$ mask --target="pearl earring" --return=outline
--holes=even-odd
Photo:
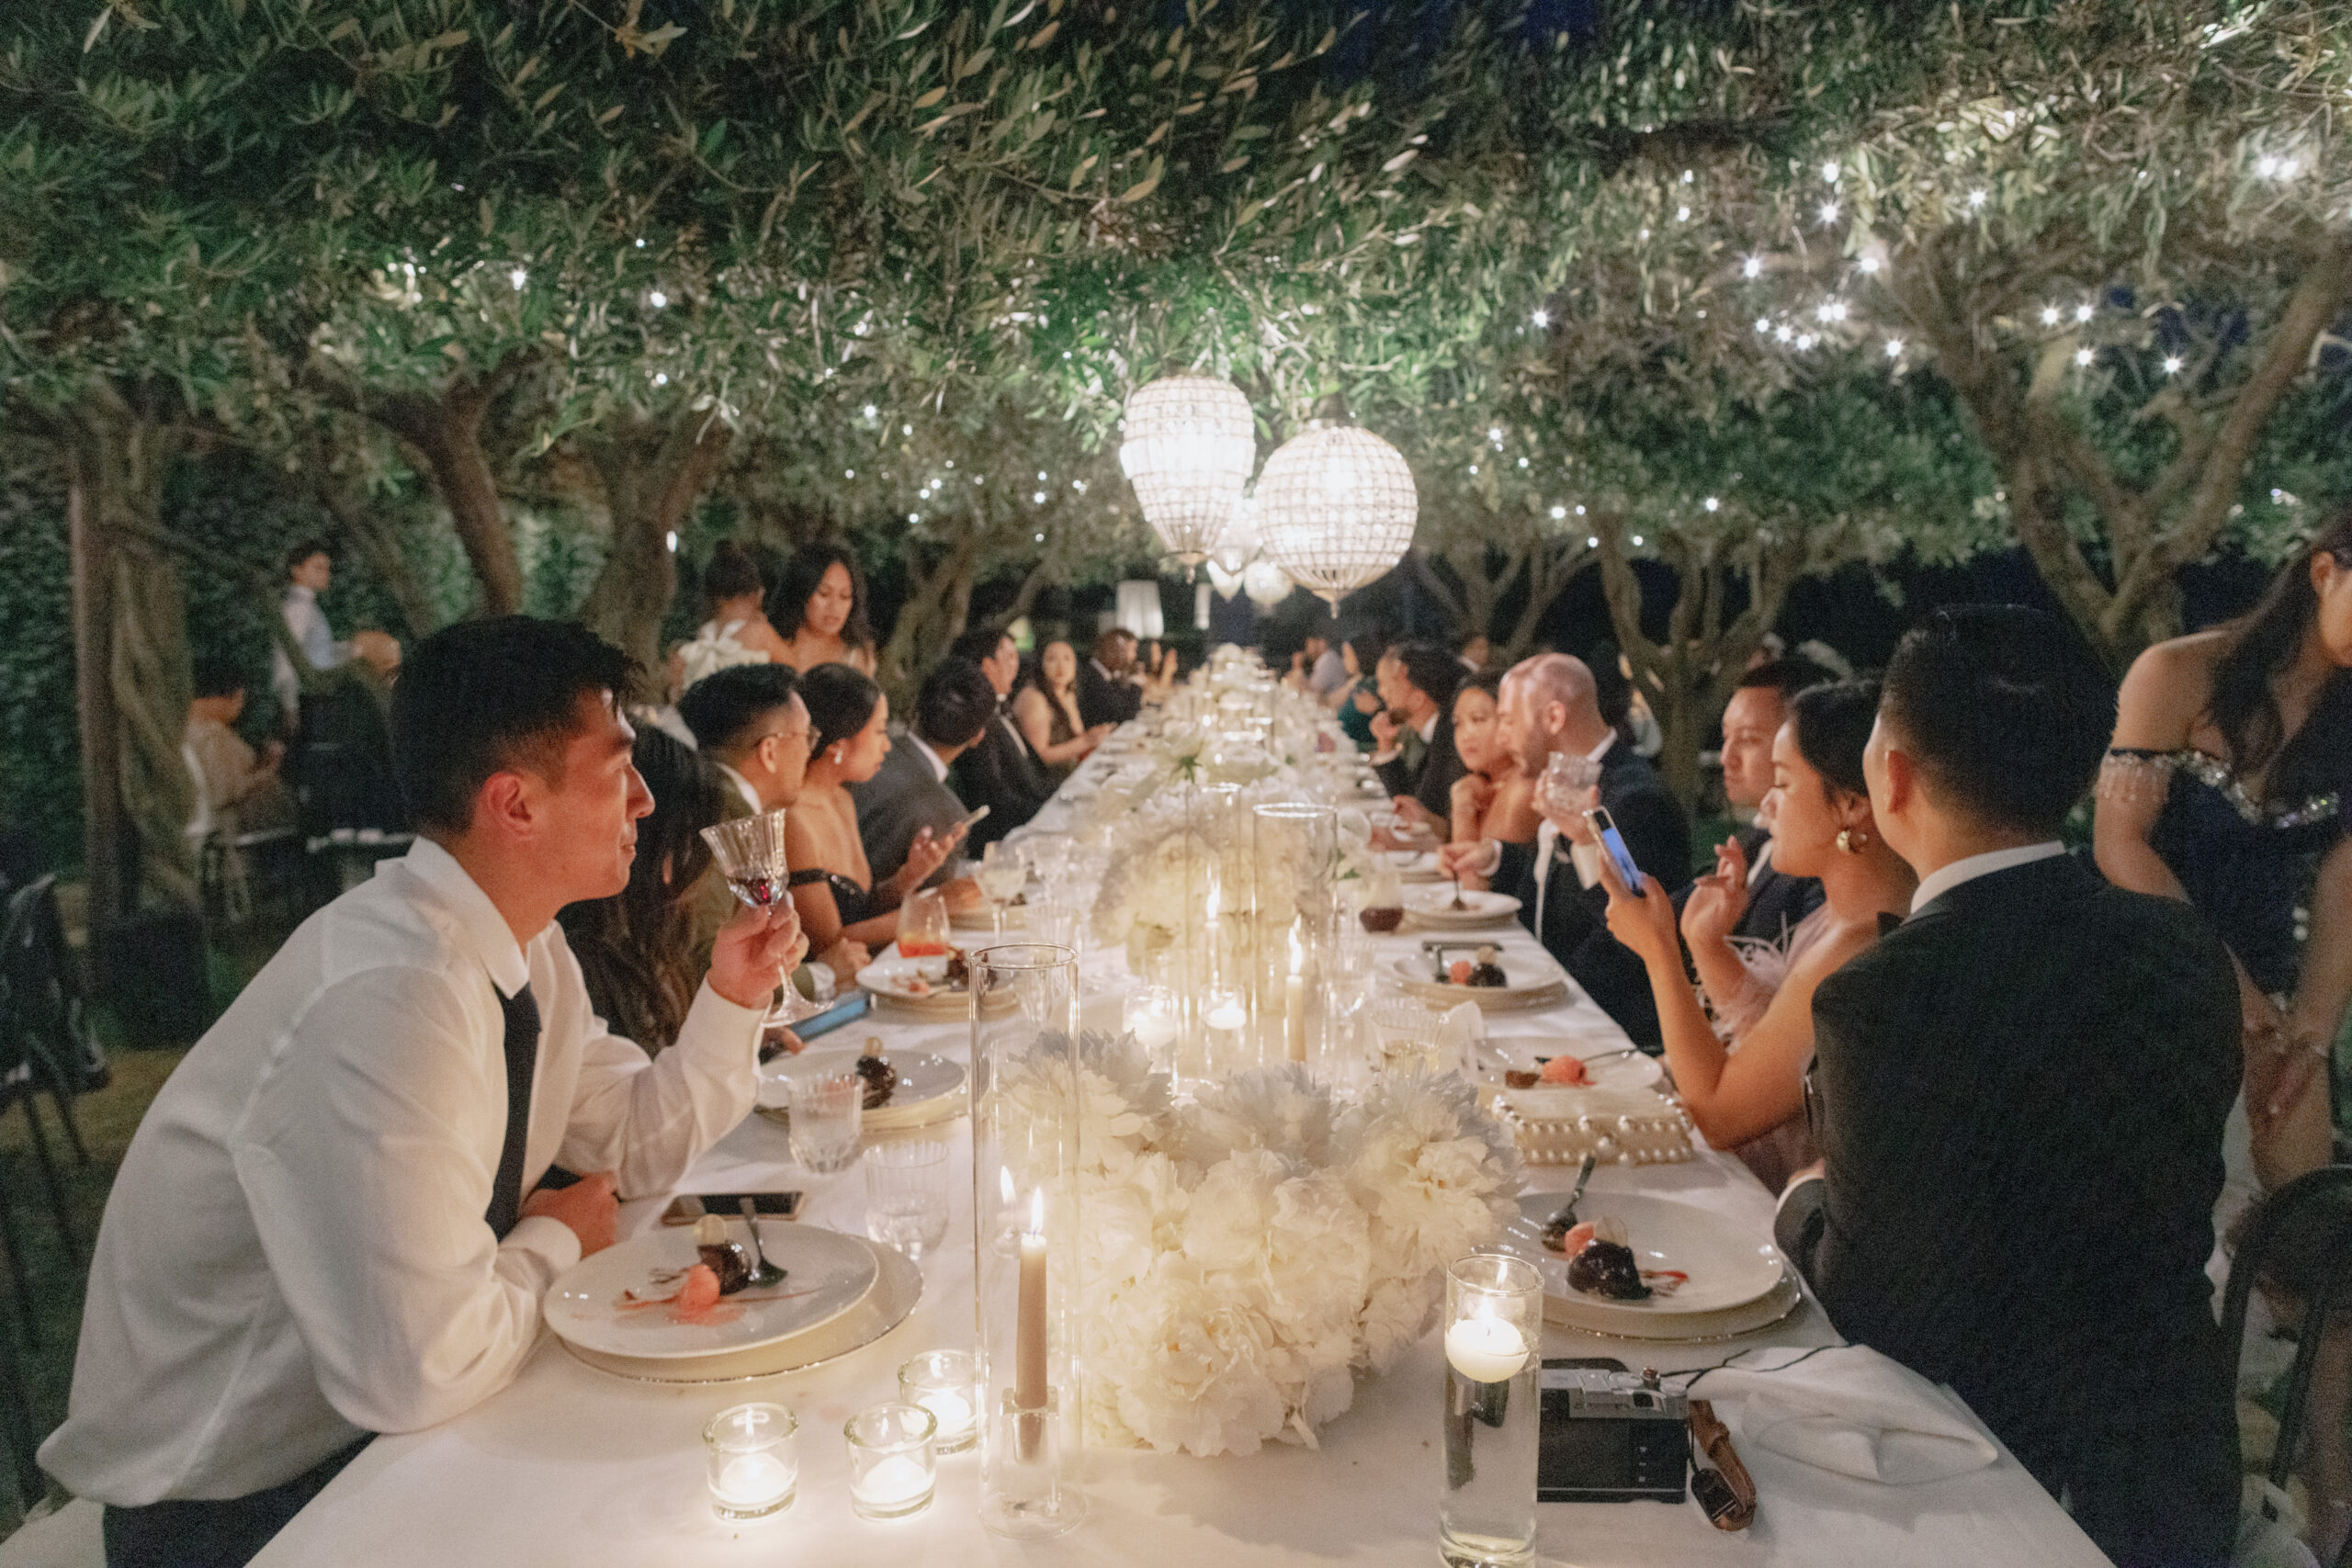
[[[1858,829],[1847,829],[1839,830],[1836,841],[1838,849],[1849,853],[1859,853],[1868,846],[1870,840],[1866,830]]]

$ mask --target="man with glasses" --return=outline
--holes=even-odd
[[[678,700],[678,714],[695,736],[700,753],[717,768],[726,787],[721,791],[722,820],[733,820],[789,807],[797,801],[811,752],[812,725],[794,670],[780,664],[744,664],[721,669],[691,686]],[[735,907],[734,897],[714,864],[696,900],[698,947],[713,937]],[[864,944],[844,940],[813,957],[844,979],[871,961]]]

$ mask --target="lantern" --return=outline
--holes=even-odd
[[[1120,459],[1145,516],[1170,555],[1191,570],[1204,560],[1216,546],[1249,479],[1256,456],[1254,420],[1245,394],[1218,378],[1186,375],[1159,378],[1136,389],[1127,400]]]
[[[1330,603],[1335,619],[1341,596],[1383,576],[1401,559],[1411,542],[1418,512],[1413,478],[1402,456],[1389,443],[1349,422],[1342,403],[1329,399],[1318,417],[1269,457],[1256,490],[1262,552],[1297,582]]]

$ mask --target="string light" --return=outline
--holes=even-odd
[[[1559,505],[1554,505],[1549,510],[1549,514],[1555,520],[1564,520],[1567,514],[1566,507]]]
[[[1677,216],[1677,221],[1688,221],[1690,216],[1691,210],[1688,205],[1682,205],[1678,208]]]
[[[1989,199],[1989,192],[1981,186],[1971,190],[1966,197],[1968,206],[1973,209],[1981,209]]]
[[[2075,356],[2075,362],[2079,367],[2087,367],[2092,364],[2094,357],[2093,351],[2086,347],[2078,350]]]
[[[1704,499],[1702,502],[1703,509],[1710,513],[1717,512],[1720,506],[1719,499],[1710,495]]]
[[[652,383],[657,389],[667,385],[669,380],[666,373],[657,372],[652,378]]]
[[[1771,323],[1768,318],[1760,317],[1755,321],[1755,330],[1759,335],[1768,333],[1771,330]]]
[[[877,417],[878,411],[876,405],[870,403],[864,406],[863,417],[870,422]]]
[[[1796,342],[1796,347],[1801,351],[1810,350],[1816,341],[1815,334],[1808,333],[1798,335]]]
[[[1587,541],[1589,548],[1597,548],[1600,544],[1599,536],[1589,536]]]
[[[1574,511],[1577,515],[1581,516],[1586,514],[1586,507],[1580,503],[1575,506]]]
[[[1775,340],[1784,344],[1791,341],[1794,334],[1793,330],[1784,321],[1774,328]]]
[[[1834,185],[1839,180],[1842,172],[1839,164],[1834,161],[1823,163],[1820,169],[1821,176],[1825,182]]]
[[[667,533],[666,543],[669,553],[675,554],[678,548],[679,543],[678,534],[675,530],[672,530]]]
[[[1864,255],[1859,262],[1860,268],[1865,275],[1874,275],[1880,270],[1881,263],[1877,255]]]
[[[1839,204],[1833,200],[1822,203],[1818,210],[1819,221],[1824,227],[1837,222],[1840,210]]]
[[[657,289],[650,292],[649,296],[649,304],[655,310],[665,309],[669,299],[664,292]]]
[[[2060,318],[2060,311],[2053,304],[2043,308],[2041,314],[2041,322],[2045,325],[2055,325]]]
[[[1901,339],[1887,339],[1884,347],[1885,354],[1890,358],[1898,358],[1904,351],[1904,344]]]
[[[1743,262],[1742,272],[1744,277],[1753,279],[1760,276],[1763,266],[1762,259],[1758,256],[1749,256]]]
[[[1537,330],[1546,330],[1550,324],[1549,312],[1544,309],[1539,308],[1532,312],[1531,319],[1532,324]]]
[[[2079,323],[2087,322],[2092,320],[2095,312],[2094,307],[2087,303],[2077,305],[2075,313],[2075,320]]]
[[[510,271],[509,279],[513,289],[519,292],[526,287],[527,280],[527,273],[524,268],[516,267]]]
[[[2177,374],[2183,368],[2184,361],[2179,355],[2167,355],[2163,362],[2163,371],[2167,376]]]
[[[1630,543],[1636,547],[1641,547],[1644,544],[1644,536],[1632,536]]]

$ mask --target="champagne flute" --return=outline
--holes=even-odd
[[[976,874],[976,879],[982,892],[991,902],[994,933],[1000,940],[1005,935],[1005,912],[1010,901],[1023,891],[1028,880],[1028,869],[1016,855],[1006,851],[1001,841],[992,841],[985,847],[982,862]]]
[[[731,891],[749,908],[765,909],[786,904],[789,897],[785,831],[786,811],[779,809],[705,828],[700,830]],[[820,1008],[802,997],[788,975],[777,1003],[769,1015],[768,1025],[789,1025],[812,1016]]]

